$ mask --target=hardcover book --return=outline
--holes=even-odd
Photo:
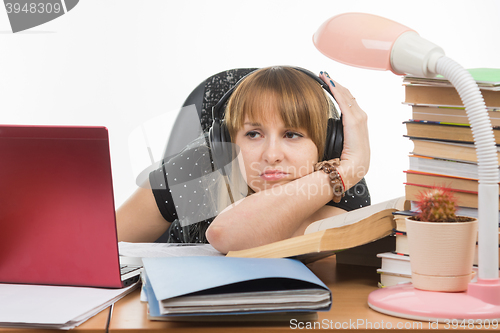
[[[457,205],[463,207],[478,208],[478,193],[473,191],[464,191],[454,190],[453,192],[456,199]],[[405,188],[406,198],[411,201],[418,201],[419,194],[432,187],[429,186],[422,186],[418,184],[405,183]],[[499,205],[500,203],[500,197],[499,199]]]
[[[458,108],[457,106],[456,108],[440,106],[434,106],[412,105],[412,120],[429,121],[457,124],[470,124],[469,120],[464,107]],[[488,108],[488,114],[490,118],[492,126],[500,126],[500,108]]]
[[[407,133],[408,137],[441,140],[448,141],[469,142],[473,144],[474,140],[471,129],[469,125],[443,124],[434,122],[406,121]],[[498,144],[500,143],[500,128],[495,127],[493,130],[495,142]]]
[[[477,163],[477,157],[475,148],[473,143],[458,142],[434,140],[422,138],[409,137],[414,146],[412,154],[436,158],[459,161]],[[497,147],[497,155],[500,161],[500,147]]]
[[[463,103],[457,91],[454,87],[437,86],[415,85],[410,84],[405,86],[405,103],[416,104],[450,106],[463,106]],[[485,103],[487,107],[500,107],[500,91],[497,91],[482,89],[481,92],[484,98]]]
[[[405,171],[406,175],[407,183],[416,184],[423,186],[431,187],[436,186],[449,188],[454,191],[478,192],[478,183],[477,179],[454,177],[429,173],[418,172],[416,171],[408,170]]]
[[[461,178],[478,179],[478,167],[477,163],[469,162],[464,162],[453,160],[440,159],[417,155],[409,155],[409,169],[413,171],[442,175]],[[499,177],[500,175],[500,168],[499,170]]]

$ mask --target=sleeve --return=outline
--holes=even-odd
[[[149,179],[152,191],[159,211],[165,220],[171,223],[167,232],[156,242],[193,243],[206,242],[205,232],[213,218],[211,213],[213,209],[209,209],[211,196],[207,194],[210,186],[204,186],[207,182],[212,180],[213,166],[209,150],[203,138],[194,141],[178,154],[165,160],[162,165],[149,174]]]
[[[159,210],[164,219],[169,222],[173,222],[177,218],[177,214],[171,193],[168,184],[167,178],[165,175],[165,165],[162,164],[159,168],[151,172],[149,176],[149,180],[156,203]]]
[[[327,205],[337,207],[343,209],[347,211],[351,211],[363,207],[371,205],[371,200],[368,188],[364,178],[354,186],[349,189],[339,203],[334,203],[332,199]]]

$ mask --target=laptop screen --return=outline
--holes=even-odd
[[[103,127],[35,126],[17,126],[1,125],[0,130],[0,221],[2,228],[0,235],[0,282],[103,287],[121,287],[115,217],[109,146],[107,129]]]

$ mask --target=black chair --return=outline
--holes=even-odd
[[[212,124],[212,107],[216,105],[220,98],[230,89],[243,77],[257,68],[240,68],[223,71],[208,78],[197,86],[186,99],[182,107],[195,106],[201,126],[201,128],[204,132],[208,132]],[[164,160],[178,153],[195,138],[199,135],[199,126],[193,126],[193,115],[182,111],[182,108],[175,121],[163,156]]]

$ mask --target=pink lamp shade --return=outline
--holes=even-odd
[[[324,22],[315,33],[313,37],[313,41],[317,49],[326,56],[341,63],[353,66],[371,69],[384,70],[390,70],[394,73],[399,75],[404,74],[394,71],[391,65],[391,52],[393,45],[400,35],[406,32],[414,30],[391,20],[375,15],[363,13],[345,13],[333,17]]]

